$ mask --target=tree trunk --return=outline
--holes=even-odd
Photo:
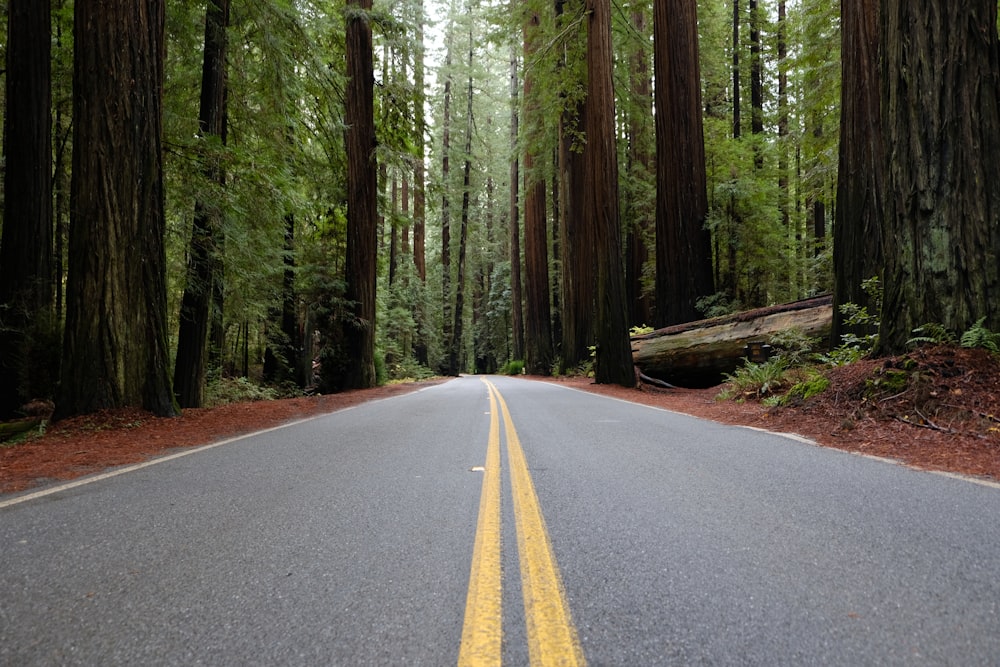
[[[510,62],[511,110],[511,140],[512,156],[510,164],[510,247],[511,283],[512,343],[512,357],[517,360],[524,360],[524,335],[521,270],[519,186],[520,180],[517,146],[519,129],[518,102],[518,60],[515,47],[512,45]]]
[[[587,143],[584,134],[586,130],[586,97],[576,92],[577,82],[564,84],[564,109],[559,121],[559,153],[558,168],[560,183],[562,224],[559,229],[562,236],[562,340],[560,366],[564,373],[589,361],[593,335],[595,292],[594,240],[592,227],[584,217],[585,201],[585,176]],[[567,77],[573,70],[572,63],[585,56],[586,34],[581,32],[566,40],[566,46],[561,58],[560,67]],[[574,20],[582,9],[578,1],[574,0],[567,11],[566,2],[557,2],[557,15],[563,23]]]
[[[654,60],[656,80],[657,180],[656,233],[657,264],[656,293],[656,324],[661,326],[698,319],[697,299],[713,294],[711,236],[704,226],[708,210],[697,25],[697,4],[695,0],[657,0],[654,9]]]
[[[376,303],[377,233],[377,164],[375,154],[376,144],[374,124],[374,81],[372,35],[369,14],[372,7],[371,0],[350,0],[346,29],[346,55],[348,79],[345,120],[347,127],[348,192],[347,207],[346,300],[352,304],[352,321],[347,323],[345,334],[346,367],[343,388],[348,389],[373,387],[376,383],[374,352]]]
[[[747,346],[751,344],[770,344],[773,335],[792,329],[798,329],[808,336],[828,342],[832,316],[832,298],[828,296],[798,302],[738,313],[731,315],[672,326],[632,338],[633,363],[645,374],[678,386],[693,387],[713,386],[721,382],[724,375],[735,371],[748,354]]]
[[[444,75],[442,137],[442,175],[441,234],[442,291],[443,339],[446,354],[450,351],[453,340],[453,322],[451,308],[451,240],[450,217],[450,176],[452,73],[452,33],[454,28],[452,23],[447,29]]]
[[[910,2],[903,0],[882,0],[883,111],[887,164],[884,249],[886,258],[884,302],[879,352],[892,353],[904,350],[914,328],[933,322],[960,333],[983,316],[988,329],[1000,330],[1000,309],[995,298],[1000,291],[1000,181],[996,178],[995,161],[1000,152],[1000,108],[998,104],[998,71],[997,4],[995,0]]]
[[[628,337],[618,195],[618,171],[615,132],[615,104],[612,75],[613,52],[611,42],[611,0],[588,0],[589,20],[587,59],[588,74],[587,97],[587,162],[585,183],[586,201],[584,213],[594,231],[597,284],[595,382],[599,384],[618,384],[624,386],[634,386],[635,382]]]
[[[57,418],[109,408],[141,406],[163,417],[177,414],[171,387],[167,341],[165,229],[161,137],[162,92],[164,52],[164,5],[162,0],[77,0],[75,7],[74,96],[74,146],[72,188],[72,219],[69,243],[66,327]]]
[[[203,400],[211,308],[212,286],[215,279],[215,269],[220,263],[218,238],[221,233],[222,216],[220,203],[196,200],[192,234],[188,255],[187,280],[180,309],[178,339],[174,373],[174,392],[181,407],[201,407]],[[227,94],[226,55],[229,20],[229,0],[209,0],[206,15],[199,123],[199,134],[204,141],[219,140],[224,147],[227,135]],[[208,148],[202,156],[204,178],[224,188],[226,178],[221,157],[211,152],[218,149]]]
[[[540,117],[542,113],[534,88],[534,77],[529,70],[524,79],[524,109],[529,147],[524,156],[525,289],[526,305],[525,330],[525,368],[529,374],[550,375],[552,362],[551,313],[549,294],[548,247],[546,217],[546,193],[545,182],[535,165],[536,158],[530,145],[537,142],[537,128],[542,125]],[[537,48],[540,37],[539,16],[533,13],[524,29],[524,47],[525,61],[529,63]]]
[[[757,0],[749,0],[750,26],[751,74],[751,130],[754,140],[754,165],[759,172],[763,167],[763,155],[762,136],[764,128],[763,103],[763,62],[761,52],[761,29],[762,17],[759,9]]]
[[[741,84],[740,61],[740,17],[739,0],[733,0],[732,39],[732,67],[733,89],[733,138],[737,139],[741,137]]]
[[[850,303],[865,307],[874,315],[876,311],[861,282],[883,273],[882,227],[884,194],[884,154],[880,112],[881,80],[879,73],[879,0],[843,0],[841,4],[842,71],[841,124],[836,220],[833,231],[834,293],[834,322],[832,332],[832,345],[839,345],[842,335],[849,332],[859,335],[876,333],[865,327],[847,327],[839,306]]]
[[[6,95],[6,113],[4,117],[4,211],[0,249],[0,420],[12,417],[22,403],[32,398],[49,396],[55,385],[55,361],[36,365],[38,353],[45,353],[44,349],[31,350],[32,342],[39,343],[44,332],[58,330],[53,320],[52,239],[51,44],[50,2],[35,0],[10,0],[8,8]]]
[[[463,325],[467,244],[470,211],[472,146],[473,130],[473,79],[471,73],[468,79],[466,129],[464,152],[465,152],[463,175],[463,192],[456,289],[456,296],[453,331],[454,335],[449,354],[449,373],[457,376],[463,369],[464,363],[462,358],[463,342]],[[469,40],[468,64],[471,72],[473,57],[473,35],[470,28]]]

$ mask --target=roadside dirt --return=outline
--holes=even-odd
[[[588,378],[533,378],[718,421],[798,434],[826,446],[894,459],[918,468],[950,471],[1000,481],[1000,360],[984,351],[943,347],[917,350],[904,358],[869,360],[829,371],[830,388],[814,398],[784,407],[768,408],[751,396],[742,402],[716,400],[721,388],[694,390],[631,389],[594,383]],[[439,381],[394,385],[330,395],[234,404],[216,408],[185,410],[183,416],[166,420],[138,410],[110,411],[63,421],[15,445],[0,446],[0,493],[9,493],[97,472],[107,468],[140,462],[175,449],[205,444],[233,436],[415,390]]]

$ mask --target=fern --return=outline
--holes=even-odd
[[[962,347],[969,348],[983,348],[995,353],[1000,353],[1000,334],[991,331],[983,326],[986,318],[982,317],[975,323],[961,336],[960,343]]]
[[[949,330],[939,323],[927,323],[913,330],[913,334],[918,334],[907,341],[907,345],[911,345],[915,346],[925,344],[942,344],[951,345],[957,342],[955,335]]]

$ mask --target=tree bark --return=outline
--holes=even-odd
[[[613,52],[611,42],[611,0],[588,0],[589,22],[587,59],[588,73],[587,98],[587,149],[585,190],[587,194],[584,213],[594,231],[597,284],[595,382],[599,384],[617,384],[629,387],[635,384],[629,345],[625,303],[625,292],[618,194],[618,171],[615,132],[615,104],[612,75]]]
[[[511,144],[512,156],[510,164],[510,209],[509,213],[510,225],[510,255],[511,279],[512,357],[516,360],[524,360],[524,337],[520,235],[520,216],[519,195],[520,173],[517,147],[519,128],[518,101],[518,58],[516,52],[516,47],[512,46],[510,62],[511,110]]]
[[[711,237],[704,224],[708,211],[697,22],[697,4],[695,0],[657,0],[654,5],[654,62],[656,79],[657,191],[656,220],[656,325],[661,326],[698,319],[697,300],[713,293]]]
[[[731,315],[672,326],[632,338],[633,363],[645,374],[679,386],[692,387],[705,387],[719,384],[725,374],[734,372],[748,355],[747,346],[752,343],[769,344],[774,335],[790,329],[797,329],[810,337],[828,341],[832,317],[832,298],[828,296],[798,302],[738,313]]]
[[[32,343],[46,329],[57,330],[53,320],[52,240],[51,41],[50,2],[36,0],[10,0],[8,8],[6,91],[6,113],[4,117],[4,211],[0,249],[0,420],[12,417],[22,403],[35,397],[48,397],[54,388],[55,369],[35,366],[38,360],[31,350]]]
[[[188,254],[187,279],[180,310],[178,340],[174,372],[174,392],[181,407],[201,407],[203,402],[213,281],[216,277],[216,268],[221,264],[218,243],[222,222],[221,206],[217,203],[199,199],[196,203],[191,239]],[[199,123],[199,135],[203,141],[218,141],[225,146],[227,119],[226,105],[227,95],[226,55],[229,20],[229,0],[209,0],[206,15]],[[226,175],[219,156],[212,153],[219,149],[210,147],[202,154],[204,178],[221,187],[225,187]]]
[[[346,287],[345,297],[352,305],[352,320],[346,324],[345,338],[346,364],[343,389],[368,388],[376,385],[374,354],[376,303],[377,231],[377,164],[375,155],[376,143],[374,123],[374,79],[372,37],[369,13],[372,7],[371,0],[352,0],[348,5],[346,33],[346,57],[349,82],[346,98],[347,151],[348,167]]]
[[[876,333],[865,327],[847,327],[839,306],[850,303],[865,307],[871,315],[876,313],[874,305],[862,286],[862,281],[882,274],[883,260],[882,229],[885,175],[881,120],[881,78],[879,68],[879,0],[841,0],[842,70],[841,120],[836,220],[833,231],[834,293],[834,321],[832,331],[832,345],[838,345],[843,334],[850,332],[859,335]]]
[[[551,311],[549,293],[548,248],[545,180],[535,169],[536,156],[531,144],[537,141],[537,128],[541,126],[541,109],[534,93],[535,81],[529,69],[524,78],[524,108],[528,147],[524,156],[525,297],[526,303],[525,332],[525,368],[529,374],[550,375],[552,362]],[[537,48],[540,37],[539,17],[536,13],[529,17],[524,30],[524,47],[525,61],[529,63]]]
[[[453,330],[454,334],[449,354],[449,374],[457,376],[462,370],[465,362],[462,358],[465,284],[468,232],[470,211],[473,122],[473,79],[470,73],[467,89],[467,106],[465,144],[464,148],[463,191],[456,289],[456,295]],[[468,64],[471,72],[473,57],[473,35],[470,28],[469,39]]]
[[[161,138],[164,43],[164,5],[162,0],[78,0],[75,5],[74,91],[74,143],[72,187],[72,219],[70,232],[66,324],[60,391],[56,409],[57,418],[109,408],[140,406],[164,417],[177,414],[171,387],[167,342],[165,228]]]
[[[960,334],[983,316],[988,329],[1000,330],[1000,309],[995,298],[1000,288],[1000,183],[996,176],[995,156],[1000,155],[1000,115],[998,73],[997,3],[992,0],[977,0],[960,3],[943,0],[915,3],[902,0],[882,0],[882,38],[884,135],[887,161],[884,250],[886,255],[884,302],[879,352],[892,353],[904,350],[914,328],[934,322]]]

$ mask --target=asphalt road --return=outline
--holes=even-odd
[[[104,479],[34,497],[0,496],[0,665],[454,665],[470,637],[489,624],[491,603],[503,608],[497,655],[475,658],[470,665],[501,658],[508,666],[568,657],[572,649],[540,640],[548,608],[566,607],[560,622],[590,665],[1000,665],[1000,488],[902,467],[748,429],[729,427],[525,379],[489,378],[497,393],[478,377],[465,378],[241,439]],[[556,589],[533,585],[524,573],[549,557],[558,582]],[[488,446],[494,441],[501,452],[498,483],[489,485]],[[488,566],[491,540],[496,542],[500,577],[492,585]],[[543,520],[531,528],[531,495]],[[527,465],[523,478],[516,473],[518,449]],[[470,587],[486,603],[475,613]]]

